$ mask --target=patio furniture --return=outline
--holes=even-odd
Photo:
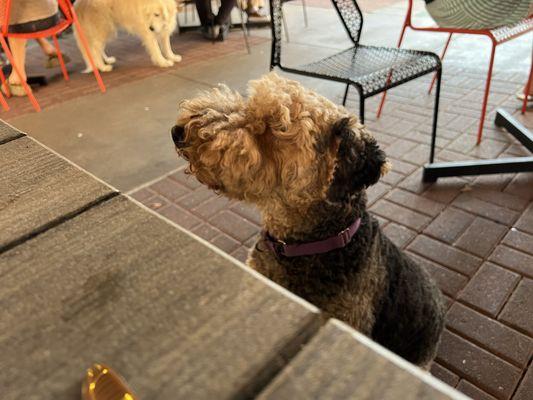
[[[441,64],[438,55],[429,52],[363,45],[359,43],[363,24],[363,17],[357,2],[353,0],[332,0],[335,9],[354,46],[320,60],[297,66],[285,66],[282,59],[283,47],[281,36],[281,28],[283,17],[282,0],[270,0],[270,4],[272,20],[272,46],[270,68],[279,67],[282,71],[339,82],[346,84],[345,91],[342,104],[345,106],[350,86],[356,87],[359,95],[359,110],[360,120],[364,123],[364,110],[365,99],[392,88],[432,72],[437,72],[437,89],[436,93],[433,120],[433,133],[436,133],[440,88]]]
[[[76,14],[70,0],[58,0],[59,8],[63,16],[58,24],[48,29],[34,32],[22,33],[14,33],[9,31],[10,14],[12,5],[12,0],[0,0],[0,44],[10,63],[17,74],[21,76],[20,66],[16,65],[6,40],[9,37],[25,39],[32,39],[52,37],[56,50],[64,79],[68,81],[69,77],[60,48],[57,36],[72,25],[75,25],[78,32],[80,41],[89,59],[96,80],[102,93],[106,91],[105,86],[98,70],[95,66],[89,50],[85,35],[80,25]],[[36,111],[41,111],[40,106],[31,89],[28,82],[21,79],[24,90],[33,106]],[[0,73],[0,79],[7,88],[5,76]]]
[[[433,159],[424,167],[423,178],[423,182],[436,182],[439,177],[448,177],[473,175],[496,174],[524,172],[533,172],[533,156],[527,157],[500,158],[496,159],[433,163]],[[500,109],[496,111],[495,124],[496,126],[504,128],[510,133],[528,150],[533,154],[533,134],[525,127],[504,110]],[[435,141],[433,137],[431,153],[434,154],[434,145]]]
[[[322,316],[318,309],[162,218],[42,146],[37,142],[0,121],[0,302],[2,309],[0,320],[0,384],[3,400],[38,398],[59,400],[79,398],[84,371],[95,363],[108,365],[125,378],[132,391],[141,399],[197,399],[257,398],[266,399],[317,398],[356,398],[359,393],[378,399],[467,399],[463,395],[405,361],[338,321]]]
[[[307,9],[306,0],[301,0],[302,4],[302,8],[304,21],[304,25],[307,29],[308,25],[308,20]],[[285,15],[283,15],[283,26],[285,34],[286,40],[288,42],[290,41],[287,21]],[[282,0],[282,3],[286,3],[294,0]]]
[[[533,17],[527,18],[513,25],[499,27],[494,29],[480,30],[434,27],[420,27],[413,25],[412,20],[413,0],[409,0],[407,12],[398,43],[398,49],[401,46],[407,26],[415,31],[436,32],[445,32],[449,34],[441,55],[441,59],[443,60],[452,38],[453,34],[463,34],[487,36],[491,41],[492,46],[484,93],[480,119],[477,136],[477,145],[481,142],[482,135],[489,94],[496,48],[497,46],[529,32],[533,31]],[[386,91],[382,97],[377,116],[381,115],[386,97]],[[524,99],[522,107],[522,113],[524,113],[527,105],[527,99]],[[430,86],[429,92],[431,92],[433,86],[436,78],[435,76]]]

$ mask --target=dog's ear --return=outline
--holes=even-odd
[[[341,201],[350,195],[377,183],[380,177],[389,171],[390,165],[386,158],[385,154],[379,147],[374,137],[367,132],[363,126],[357,133],[352,129],[353,123],[353,118],[346,117],[339,120],[333,124],[331,133],[332,149],[337,152],[336,157],[336,164],[332,183],[328,192],[328,197],[333,201]]]

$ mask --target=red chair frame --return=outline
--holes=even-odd
[[[460,34],[483,35],[488,37],[491,41],[492,45],[491,54],[487,76],[480,120],[477,136],[477,145],[481,142],[482,135],[493,69],[496,47],[501,44],[529,32],[533,31],[533,15],[527,18],[514,25],[488,30],[459,29],[455,28],[427,27],[420,27],[413,25],[412,20],[413,0],[408,0],[408,8],[398,43],[399,48],[403,41],[407,26],[415,31],[436,32],[444,32],[449,34],[448,38],[441,55],[441,60],[443,60],[452,38],[453,34]],[[525,97],[522,106],[522,114],[525,113],[527,105],[527,96],[529,88],[532,83],[532,72],[524,89]],[[378,109],[377,116],[379,118],[382,112],[386,97],[386,92],[384,92]],[[434,76],[429,89],[430,94],[436,77]],[[517,28],[514,32],[511,28]]]
[[[36,111],[40,111],[41,109],[30,87],[22,77],[20,67],[15,64],[14,59],[6,40],[9,37],[25,39],[35,39],[39,38],[52,37],[57,52],[58,58],[64,79],[68,81],[69,77],[60,48],[57,36],[71,25],[75,26],[81,43],[87,55],[100,90],[104,93],[106,89],[98,69],[96,68],[84,33],[80,25],[72,4],[70,0],[58,0],[58,5],[63,17],[58,24],[48,29],[40,31],[27,33],[12,33],[8,31],[11,7],[12,0],[0,0],[1,5],[3,2],[5,8],[0,9],[0,14],[3,10],[3,20],[0,21],[0,44],[15,72],[19,76],[25,91],[29,99]],[[0,78],[4,86],[8,91],[8,86],[3,72],[0,72]]]

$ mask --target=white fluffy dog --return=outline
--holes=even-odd
[[[84,32],[96,67],[101,71],[111,71],[115,58],[106,55],[105,48],[107,41],[116,34],[118,28],[123,28],[128,32],[140,37],[153,63],[160,67],[170,67],[176,62],[181,61],[181,56],[173,53],[170,43],[170,37],[176,27],[177,6],[175,0],[78,0],[75,4],[75,9]],[[80,42],[79,34],[75,32],[77,42],[87,67],[84,72],[91,72],[92,68]]]

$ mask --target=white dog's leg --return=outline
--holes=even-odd
[[[153,32],[148,31],[142,34],[142,39],[143,43],[147,51],[150,56],[152,63],[160,67],[169,67],[173,65],[174,61],[166,59],[162,54],[155,35]]]
[[[108,56],[105,51],[105,48],[102,52],[102,57],[105,63],[109,65],[112,64],[113,64],[116,62],[116,58],[112,56]]]
[[[171,47],[170,40],[170,34],[167,32],[165,32],[161,34],[159,42],[162,48],[162,52],[165,58],[169,60],[171,60],[175,62],[180,62],[182,59],[181,55],[178,55],[174,53]]]
[[[93,55],[93,60],[98,70],[104,72],[109,72],[113,70],[113,66],[105,63],[103,56],[105,44],[97,41],[92,42],[91,54]]]

